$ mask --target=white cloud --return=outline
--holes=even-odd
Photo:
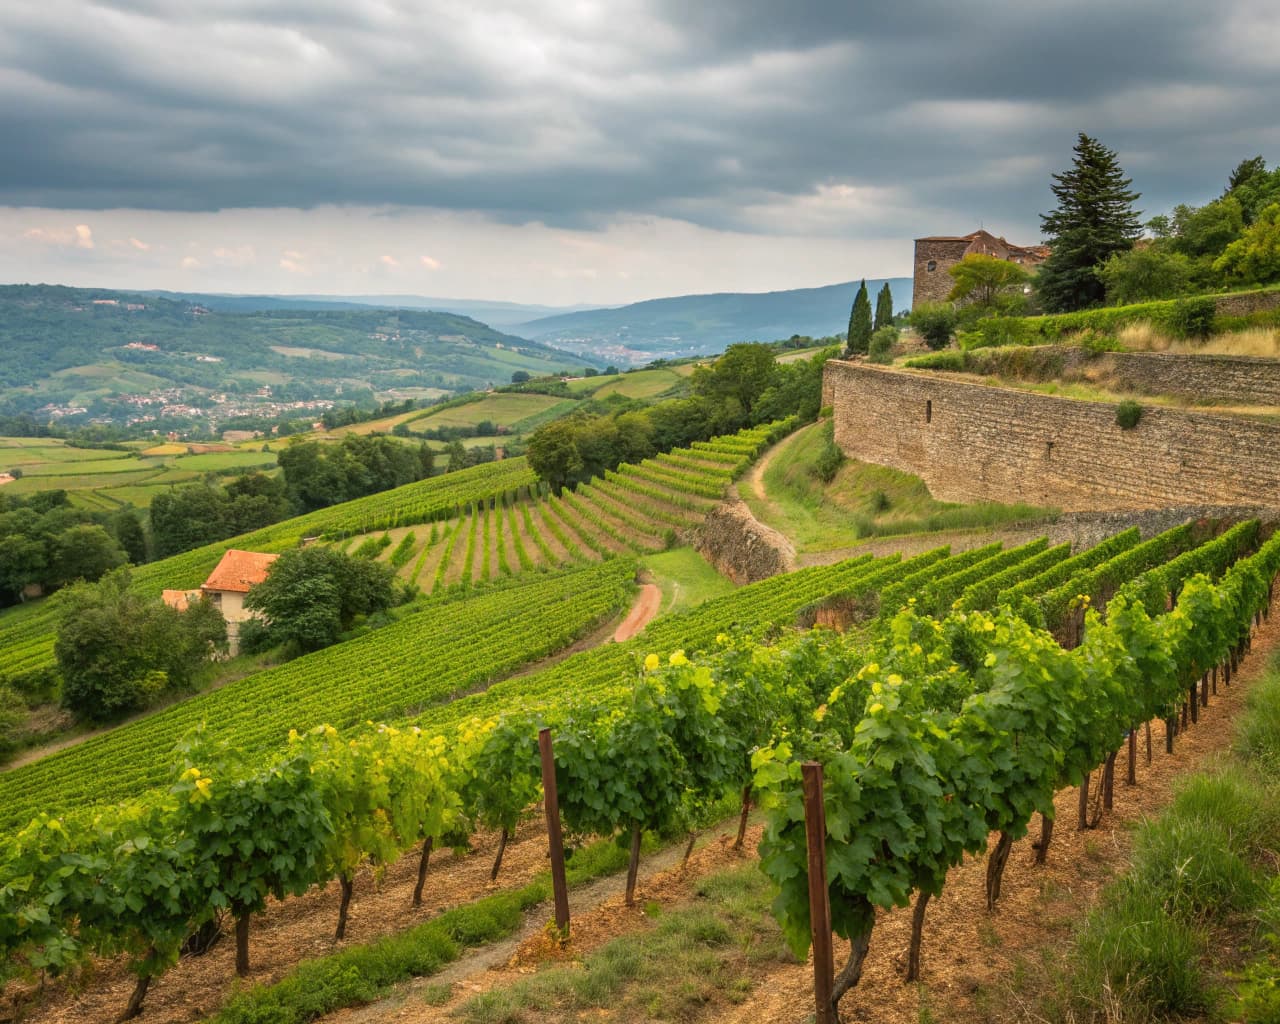
[[[152,248],[150,244],[135,237],[130,237],[127,242],[135,249],[141,251],[148,251]]]
[[[475,213],[378,207],[324,206],[311,209],[228,209],[216,213],[133,210],[72,211],[61,218],[67,224],[92,220],[96,234],[106,238],[140,237],[153,247],[145,254],[101,246],[90,254],[65,245],[36,245],[21,236],[35,225],[56,225],[45,212],[0,207],[0,281],[44,280],[74,285],[191,290],[194,270],[181,267],[182,257],[197,261],[200,290],[248,294],[369,294],[384,290],[390,276],[380,258],[390,253],[418,253],[411,258],[399,255],[400,273],[413,268],[423,293],[440,297],[505,300],[555,305],[588,302],[611,305],[661,296],[721,291],[761,291],[822,285],[852,279],[910,274],[910,238],[869,241],[838,232],[805,234],[821,217],[857,211],[862,198],[836,189],[812,200],[814,209],[792,208],[797,221],[788,228],[780,215],[769,234],[713,229],[675,218],[643,217],[615,218],[590,229],[573,230],[539,223],[508,224]]]
[[[200,260],[192,256],[186,256],[180,262],[180,267],[185,270],[193,270],[201,268],[202,265]]]
[[[89,226],[84,224],[78,224],[72,229],[48,228],[39,227],[26,229],[22,234],[24,240],[45,244],[91,250],[95,248],[92,232]]]
[[[388,254],[385,254],[380,257],[380,262],[385,266],[389,268],[398,268],[400,265],[400,261],[393,256]]]
[[[232,246],[220,245],[212,249],[213,258],[223,264],[234,266],[244,266],[254,263],[256,256],[254,245],[246,245]]]

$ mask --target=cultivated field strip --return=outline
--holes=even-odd
[[[793,626],[801,609],[826,595],[861,584],[871,587],[882,585],[930,561],[939,567],[946,565],[936,552],[902,563],[897,555],[875,560],[868,555],[829,566],[812,567],[747,586],[687,611],[657,619],[635,640],[622,644],[611,644],[576,654],[542,671],[496,684],[484,692],[428,710],[413,721],[425,729],[446,729],[471,716],[490,716],[514,709],[540,709],[552,720],[566,701],[625,693],[645,654],[683,649],[690,653],[715,648],[717,635],[738,631],[757,632]]]
[[[688,448],[661,455],[637,465],[623,464],[617,471],[557,495],[543,494],[536,488],[523,488],[491,494],[463,507],[458,519],[448,519],[431,546],[445,545],[444,550],[419,556],[416,573],[407,576],[425,593],[434,593],[442,587],[468,587],[535,569],[584,564],[625,554],[663,551],[677,541],[678,532],[694,528],[722,496],[733,479],[765,445],[792,425],[785,421],[716,440],[732,449],[732,453]],[[381,557],[391,558],[390,548]]]
[[[243,751],[269,751],[281,745],[290,727],[302,729],[324,722],[345,728],[367,719],[400,719],[563,648],[603,619],[625,607],[633,590],[634,563],[618,558],[601,565],[528,580],[466,599],[431,603],[395,623],[361,637],[259,673],[0,776],[0,828],[23,823],[40,810],[59,811],[73,805],[121,800],[162,781],[176,743],[201,722],[209,736],[229,741]]]

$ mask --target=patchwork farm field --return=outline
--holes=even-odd
[[[172,485],[188,482],[208,473],[227,475],[258,469],[271,471],[277,465],[274,453],[261,451],[261,441],[254,448],[236,449],[226,445],[227,450],[192,454],[189,446],[176,444],[136,446],[130,451],[77,448],[59,440],[46,438],[0,438],[0,473],[19,469],[21,477],[4,486],[10,494],[30,494],[42,490],[65,489],[75,504],[103,511],[131,504],[144,509],[153,497]]]

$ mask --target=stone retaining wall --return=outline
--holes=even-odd
[[[1094,353],[1078,347],[1058,346],[1047,348],[1006,348],[974,350],[968,354],[968,364],[973,371],[1032,380],[1089,380],[1105,375],[1115,389],[1148,395],[1163,395],[1236,405],[1280,406],[1280,360],[1250,357],[1185,353],[1129,352]]]
[[[1280,503],[1280,423],[1148,406],[1136,427],[1126,431],[1115,423],[1115,407],[948,379],[936,374],[910,373],[832,359],[826,365],[833,392],[836,442],[848,456],[920,476],[940,500],[1022,502],[1070,511],[1165,508],[1189,505],[1271,506]]]
[[[717,570],[739,584],[753,583],[794,569],[796,565],[795,548],[784,535],[756,520],[747,505],[735,494],[731,494],[725,501],[711,510],[697,531],[695,546]]]

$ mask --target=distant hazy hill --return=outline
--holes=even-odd
[[[514,333],[575,352],[593,354],[614,362],[644,363],[654,358],[716,353],[734,342],[775,340],[797,334],[817,337],[845,332],[858,282],[823,287],[763,293],[720,293],[649,300],[620,307],[556,315],[510,326]],[[909,307],[910,278],[888,278],[897,311]],[[885,279],[867,280],[873,302]]]
[[[411,295],[326,296],[314,295],[235,295],[150,291],[145,294],[201,304],[210,309],[229,312],[255,312],[286,309],[304,309],[325,310],[373,307],[425,310],[462,315],[500,329],[544,317],[600,308],[596,306],[580,304],[563,307],[498,301],[442,298]]]
[[[0,286],[0,412],[32,412],[45,406],[87,408],[90,415],[117,422],[140,403],[128,399],[183,388],[182,405],[196,405],[213,394],[254,394],[265,387],[300,398],[341,398],[362,391],[410,393],[404,389],[468,390],[509,382],[514,371],[546,374],[597,363],[588,356],[574,356],[497,330],[464,316],[420,310],[375,308],[358,304],[227,312],[199,302],[108,290],[39,285]]]

